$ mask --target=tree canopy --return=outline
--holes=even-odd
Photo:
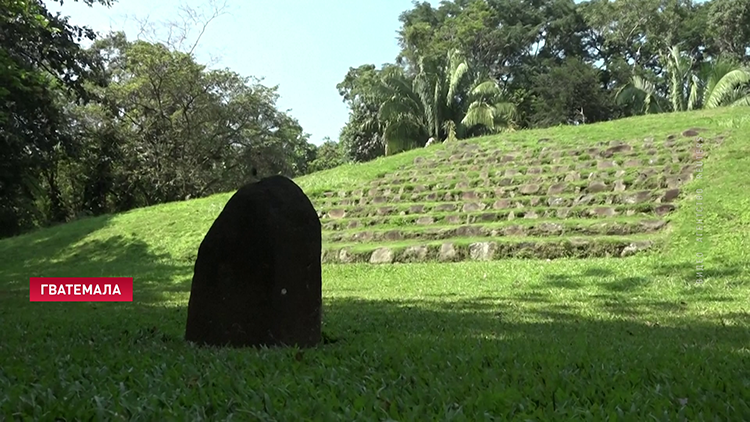
[[[234,189],[255,178],[279,173],[291,177],[305,173],[317,150],[295,118],[276,108],[277,88],[264,86],[258,80],[227,70],[211,70],[196,61],[191,52],[179,51],[164,43],[128,40],[123,32],[96,36],[90,29],[68,25],[66,18],[51,14],[39,0],[0,0],[0,88],[0,236],[14,235],[39,225],[67,221],[78,216],[122,211],[141,206],[203,196]],[[84,0],[90,6],[110,6],[109,0]],[[82,39],[96,40],[90,48],[81,48]]]
[[[141,206],[198,197],[235,189],[253,179],[279,173],[293,177],[351,162],[360,162],[437,142],[513,130],[571,124],[587,124],[640,114],[750,105],[750,0],[593,0],[577,3],[572,0],[444,0],[437,6],[417,1],[397,17],[399,52],[388,64],[353,63],[336,88],[351,112],[336,141],[328,139],[317,148],[295,118],[277,108],[278,88],[227,69],[211,69],[192,55],[199,40],[128,40],[124,33],[95,34],[90,28],[71,25],[65,17],[51,13],[42,0],[0,0],[0,236],[13,235],[37,227],[89,215],[123,211]],[[113,0],[80,0],[90,7],[109,7]],[[202,34],[216,13],[205,22],[187,22],[184,27],[198,27]],[[88,49],[81,46],[82,40],[95,41]]]
[[[442,2],[436,8],[427,2],[414,2],[412,8],[399,15],[398,39],[401,50],[394,62],[379,69],[367,64],[351,68],[341,86],[357,87],[356,96],[347,91],[341,93],[353,112],[342,134],[351,151],[366,149],[381,154],[424,145],[428,137],[439,137],[442,142],[449,134],[435,122],[448,120],[459,138],[500,130],[542,127],[561,124],[586,124],[639,114],[676,111],[696,108],[747,104],[750,93],[747,78],[750,59],[750,0],[715,0],[699,3],[688,0],[593,0],[577,3],[572,0],[455,0]],[[441,88],[463,78],[468,69],[476,83],[452,86],[452,93],[470,107],[460,111],[443,108]],[[376,116],[377,107],[387,103],[376,91],[395,82],[393,74],[398,76],[402,94],[387,100],[389,111]],[[474,103],[468,99],[480,91],[494,97]],[[473,130],[461,130],[460,124],[484,123]],[[461,54],[460,66],[450,64],[449,57]],[[353,159],[370,159],[372,155],[352,155]]]

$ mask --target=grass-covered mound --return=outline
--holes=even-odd
[[[333,209],[346,209],[345,217],[324,220],[326,247],[338,261],[344,248],[355,264],[323,266],[324,331],[339,341],[311,350],[216,350],[192,348],[182,340],[191,275],[197,246],[230,194],[88,219],[0,241],[0,420],[55,420],[251,420],[750,420],[750,289],[747,253],[750,224],[750,119],[742,108],[642,117],[594,125],[525,132],[430,148],[310,175],[298,181],[326,215]],[[135,288],[133,303],[28,303],[30,276],[134,276]],[[492,241],[509,256],[535,256],[501,245],[554,243],[591,244],[651,242],[652,248],[624,258],[619,246],[608,251],[618,259],[599,258],[592,248],[555,260],[510,258],[473,262],[469,245]],[[525,156],[505,196],[470,198],[489,206],[479,212],[454,211],[468,220],[450,224],[435,206],[466,203],[470,199],[431,201],[426,195],[458,192],[495,193],[481,182],[501,177],[489,174],[483,178],[484,160],[513,153]],[[467,262],[429,262],[377,266],[364,263],[377,248],[389,247],[397,263],[409,247],[452,242]],[[690,164],[679,160],[696,140],[681,133],[698,127],[710,146],[699,177],[680,184],[677,199],[665,201],[662,181],[674,175],[665,170]],[[557,182],[553,166],[588,164],[614,139],[633,146],[634,156],[608,156],[608,161],[640,160],[640,167],[580,168],[578,181]],[[548,215],[551,196],[563,198],[571,212],[601,207],[617,211],[616,215],[595,217],[589,214]],[[652,231],[615,234],[583,230],[603,225],[635,228],[655,219],[666,222]],[[588,172],[611,188],[619,176],[626,190],[589,193]],[[615,176],[611,172],[647,169],[649,159],[659,160],[655,173],[638,185],[633,172]],[[545,163],[541,148],[549,152],[582,149],[581,155],[561,154],[559,163]],[[634,204],[622,202],[623,195],[649,190],[648,200]],[[450,230],[464,226],[485,227],[478,235],[464,235]],[[400,230],[400,240],[378,239],[376,232]],[[543,222],[562,226],[562,231],[536,234]],[[370,211],[392,205],[399,212],[368,216]],[[365,203],[343,205],[360,188]],[[470,186],[457,188],[445,174],[452,173]],[[515,234],[492,235],[514,225],[526,230]],[[511,200],[511,209],[488,207],[503,198]],[[445,234],[433,239],[411,234],[434,230]],[[388,189],[391,194],[365,195],[364,188]],[[666,202],[675,206],[662,216],[652,212]],[[649,154],[642,143],[652,137],[657,154]],[[548,194],[553,183],[565,183],[565,192]],[[409,218],[432,217],[432,223],[416,225]],[[491,211],[497,216],[491,221],[471,218]],[[519,193],[520,186],[540,185],[534,193]],[[351,240],[357,232],[371,232],[371,239]],[[513,210],[517,218],[505,221],[498,214]],[[587,194],[593,198],[586,205],[571,203]],[[423,204],[422,213],[400,211]],[[383,205],[371,203],[375,197],[389,198]],[[664,142],[676,134],[672,151]],[[538,218],[523,218],[532,209]]]
[[[697,127],[686,121],[642,127],[627,127],[620,123],[593,126],[598,132],[592,137],[587,130],[556,130],[523,132],[515,135],[449,143],[409,154],[410,162],[401,157],[396,169],[392,160],[382,160],[376,178],[352,180],[348,186],[335,189],[309,189],[323,222],[325,247],[324,262],[368,262],[377,263],[503,259],[513,257],[557,258],[566,257],[612,257],[627,256],[660,244],[669,228],[672,213],[680,206],[687,206],[685,185],[701,174],[703,160],[721,146],[727,131],[720,127]]]

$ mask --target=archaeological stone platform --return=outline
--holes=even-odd
[[[539,139],[537,143],[516,146],[504,141],[477,143],[470,140],[451,143],[438,150],[424,149],[424,154],[398,170],[347,190],[319,192],[310,195],[321,221],[323,230],[323,263],[400,263],[429,261],[492,260],[513,257],[551,259],[566,257],[625,257],[657,245],[669,223],[669,217],[685,198],[684,185],[695,178],[703,160],[724,139],[700,128],[692,128],[660,139],[653,137],[628,141],[613,140],[580,146],[556,144],[555,139]]]

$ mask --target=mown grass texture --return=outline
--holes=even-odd
[[[513,137],[606,140],[701,126],[723,129],[732,134],[705,163],[703,175],[688,185],[687,205],[671,216],[671,230],[664,248],[625,259],[520,260],[371,266],[366,264],[324,265],[324,331],[336,341],[311,350],[281,349],[260,350],[198,349],[182,341],[193,265],[198,244],[230,194],[87,219],[0,242],[0,419],[13,420],[293,420],[442,420],[463,421],[492,420],[750,420],[750,288],[747,258],[750,206],[746,190],[750,183],[750,123],[744,108],[645,117],[588,126],[519,133]],[[32,276],[133,276],[136,283],[133,303],[28,303],[28,278]],[[415,151],[363,165],[348,166],[308,176],[298,181],[307,190],[345,188],[352,180],[373,177],[414,159]],[[701,283],[696,270],[696,254],[704,255]],[[702,242],[696,242],[698,209],[701,213]],[[504,136],[478,142],[509,142]]]

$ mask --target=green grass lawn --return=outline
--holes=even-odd
[[[702,177],[687,185],[688,198],[671,218],[672,225],[665,248],[625,259],[524,260],[372,266],[364,264],[323,266],[324,332],[336,341],[314,349],[218,350],[193,348],[182,340],[196,247],[229,195],[157,206],[117,215],[86,219],[0,242],[0,420],[150,420],[158,421],[237,420],[290,421],[415,420],[534,420],[733,421],[750,420],[750,204],[750,119],[745,108],[653,116],[598,125],[520,133],[530,139],[549,135],[571,141],[585,137],[605,140],[625,137],[626,128],[662,133],[703,125],[732,134],[706,161]],[[133,303],[29,303],[29,276],[131,276],[136,279]],[[372,177],[414,159],[416,151],[364,165],[350,166],[308,176],[298,182],[308,190],[343,189],[354,179]],[[702,207],[703,242],[696,242],[696,209]],[[697,282],[696,253],[705,254],[701,282]]]

